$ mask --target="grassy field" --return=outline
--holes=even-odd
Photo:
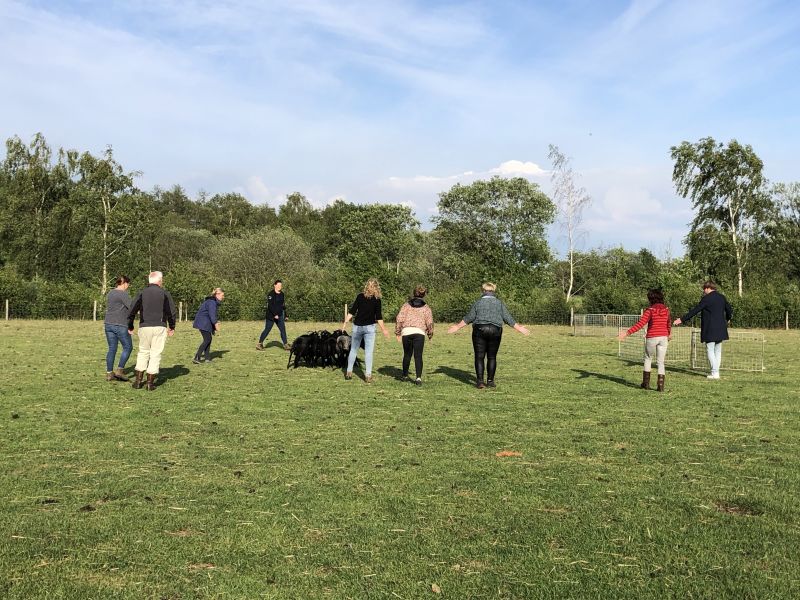
[[[469,330],[448,337],[442,328],[427,349],[423,387],[397,380],[401,352],[395,340],[378,339],[375,384],[344,380],[340,371],[305,368],[286,370],[287,353],[273,344],[264,352],[254,351],[260,323],[227,323],[212,347],[218,359],[200,367],[190,362],[200,336],[185,323],[166,345],[160,386],[154,393],[104,381],[105,342],[101,323],[0,321],[0,598],[800,598],[800,386],[797,373],[798,332],[768,332],[765,374],[725,373],[718,383],[686,370],[668,370],[665,394],[640,391],[641,365],[618,360],[616,340],[573,338],[566,328],[533,327],[529,339],[506,330],[499,360],[498,389],[474,389]],[[290,338],[316,326],[289,324]]]

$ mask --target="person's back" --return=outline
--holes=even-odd
[[[702,322],[701,329],[707,341],[713,341],[718,342],[728,339],[727,322],[731,316],[730,306],[724,295],[718,291],[714,290],[705,295],[703,299],[704,306],[701,316]]]
[[[634,333],[646,324],[647,327],[646,338],[650,338],[668,336],[671,334],[671,325],[670,321],[671,317],[669,308],[662,303],[656,303],[645,309],[640,320],[637,324],[630,328],[629,332]]]
[[[123,326],[127,325],[127,318],[131,303],[131,298],[127,291],[115,288],[108,292],[105,318],[103,323],[114,325],[119,325]]]
[[[159,371],[160,362],[166,338],[174,333],[176,317],[174,303],[169,293],[161,287],[163,282],[163,274],[157,270],[149,274],[148,278],[149,284],[138,294],[128,315],[128,330],[132,332],[136,315],[140,313],[139,330],[139,349],[135,371],[134,388],[139,390],[142,386],[142,378],[146,371],[147,377],[147,390],[155,390],[155,377]]]
[[[464,320],[468,323],[473,323],[476,325],[483,325],[490,324],[502,328],[504,322],[512,326],[517,323],[510,314],[504,303],[492,293],[484,293],[472,306]]]
[[[140,327],[166,327],[168,324],[170,329],[174,329],[175,325],[175,314],[174,303],[168,291],[164,290],[161,286],[154,284],[148,284],[138,295],[130,312],[134,315],[138,312],[140,313]],[[133,319],[129,319],[131,325]]]

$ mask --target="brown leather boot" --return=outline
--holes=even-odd
[[[126,376],[122,368],[119,367],[113,370],[113,376],[116,380],[124,382],[128,382],[130,380]]]
[[[665,375],[658,375],[657,378],[657,391],[659,392],[663,392],[664,390],[665,379]]]
[[[110,381],[108,382],[115,381],[115,379],[116,379],[113,373],[114,372],[107,372],[106,375],[106,381]]]
[[[650,384],[651,372],[647,371],[643,371],[643,378],[642,382],[640,386],[643,389],[648,389],[650,388]]]
[[[146,385],[148,391],[154,391],[156,388],[155,383],[155,379],[156,375],[154,374],[149,374],[148,372],[147,377],[147,381]]]
[[[131,386],[135,389],[141,389],[142,387],[142,378],[145,372],[141,371],[135,371],[135,375],[134,380]]]

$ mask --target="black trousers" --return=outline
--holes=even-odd
[[[416,378],[421,378],[423,366],[423,361],[422,357],[425,341],[425,336],[421,334],[410,334],[402,337],[402,342],[404,353],[402,365],[403,374],[408,375],[412,353],[414,357]]]
[[[201,354],[205,354],[206,361],[210,359],[210,348],[213,338],[212,332],[209,331],[199,330],[202,336],[203,340],[198,349],[196,353],[195,358],[199,360],[201,356]]]
[[[487,381],[494,381],[497,364],[496,359],[502,337],[502,328],[494,325],[487,324],[473,325],[472,339],[474,351],[476,377],[479,382],[483,382],[484,372],[484,361]]]

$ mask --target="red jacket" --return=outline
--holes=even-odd
[[[626,332],[629,335],[636,332],[646,325],[648,326],[646,336],[648,338],[667,336],[671,335],[671,319],[669,309],[663,304],[654,304],[645,310],[640,320]]]

